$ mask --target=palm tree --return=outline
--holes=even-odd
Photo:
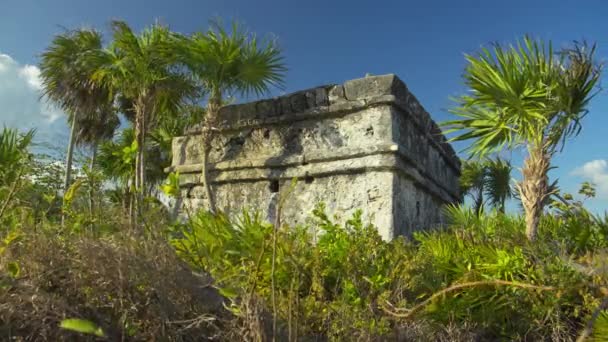
[[[113,35],[113,41],[109,49],[103,50],[94,57],[93,62],[96,70],[93,75],[93,83],[107,86],[117,91],[114,95],[118,96],[132,107],[130,111],[135,114],[135,139],[138,147],[136,159],[135,187],[137,194],[136,207],[141,200],[145,187],[145,138],[148,130],[155,122],[157,114],[172,111],[178,111],[186,97],[191,96],[196,92],[194,85],[188,77],[175,68],[169,29],[158,24],[151,26],[138,35],[124,22],[114,20],[111,24]]]
[[[97,164],[104,175],[118,185],[122,195],[121,197],[123,209],[129,210],[132,215],[134,198],[133,192],[136,164],[137,145],[133,128],[125,128],[112,140],[101,143],[97,160]]]
[[[460,187],[463,194],[470,195],[473,200],[475,212],[480,215],[482,211],[484,203],[484,198],[486,179],[486,170],[484,165],[482,162],[473,160],[465,160],[462,164],[462,168],[460,180]]]
[[[477,56],[467,55],[468,64],[463,77],[471,93],[458,98],[458,107],[451,112],[463,118],[443,123],[451,129],[447,132],[465,131],[451,140],[474,140],[468,150],[474,155],[481,156],[506,148],[525,147],[528,153],[522,170],[523,180],[516,185],[525,211],[526,233],[529,240],[535,239],[544,201],[548,194],[548,173],[552,156],[563,147],[567,138],[580,133],[581,121],[586,114],[589,102],[594,95],[594,89],[600,77],[600,67],[594,63],[594,46],[589,48],[586,44],[575,43],[573,47],[555,54],[550,43],[547,48],[543,43],[525,37],[523,42],[505,49],[496,43],[491,51],[485,48]]]
[[[497,208],[500,212],[504,213],[506,201],[512,197],[512,191],[510,183],[511,181],[511,175],[512,167],[510,163],[511,162],[498,158],[486,160],[484,164],[485,170],[484,189],[490,203],[493,207]]]
[[[98,107],[94,114],[82,117],[78,119],[77,128],[75,134],[76,139],[76,144],[90,147],[92,150],[90,167],[93,168],[95,164],[96,153],[100,144],[104,141],[112,139],[116,130],[120,124],[119,119],[115,112],[115,110],[112,106]]]
[[[89,172],[93,172],[96,164],[96,158],[99,145],[104,141],[109,140],[114,136],[114,133],[120,123],[119,119],[111,103],[108,103],[104,106],[98,107],[93,114],[85,116],[78,117],[77,129],[75,134],[76,136],[76,145],[83,145],[91,147],[92,151],[90,161]],[[88,188],[89,213],[93,218],[94,206],[94,185],[89,183]]]
[[[494,159],[476,160],[464,160],[462,163],[462,170],[460,180],[460,187],[463,194],[471,196],[473,200],[475,211],[479,216],[482,212],[487,201],[496,209],[504,214],[505,208],[506,200],[512,197],[512,193],[510,183],[510,175],[512,170],[511,163],[498,157]],[[485,195],[488,200],[483,200]]]
[[[259,42],[257,38],[242,30],[237,24],[233,24],[230,34],[215,22],[206,33],[197,33],[189,37],[177,36],[179,59],[197,77],[209,94],[206,111],[202,124],[202,177],[210,211],[216,213],[216,207],[211,191],[209,176],[209,155],[211,143],[217,128],[218,114],[227,93],[246,96],[252,94],[259,95],[268,92],[271,86],[282,86],[284,74],[286,70],[280,50],[274,41]]]
[[[89,29],[78,29],[57,35],[42,55],[40,66],[43,89],[43,94],[67,113],[71,128],[67,152],[64,182],[64,193],[68,189],[71,179],[73,152],[74,147],[77,143],[90,144],[96,139],[87,137],[97,135],[93,128],[88,126],[89,122],[107,123],[113,114],[108,110],[112,105],[109,89],[103,85],[91,84],[91,79],[93,72],[91,65],[87,63],[87,56],[98,53],[102,48],[102,35],[97,31]],[[106,135],[104,130],[101,135]]]

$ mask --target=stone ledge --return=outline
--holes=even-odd
[[[372,172],[383,172],[392,173],[396,172],[413,181],[415,185],[424,189],[431,195],[446,203],[459,202],[460,198],[451,194],[446,190],[425,178],[409,166],[394,160],[394,156],[386,156],[374,160],[373,156],[365,157],[345,169],[342,164],[335,166],[330,162],[323,168],[314,172],[306,171],[307,167],[303,166],[281,170],[277,169],[264,169],[266,170],[255,169],[228,171],[212,181],[215,185],[234,183],[267,182],[273,180],[290,180],[294,178],[301,180],[312,177],[317,178],[354,174],[362,174]],[[180,176],[180,186],[184,188],[193,187],[201,184],[198,174],[186,174]]]
[[[347,151],[336,151],[316,158],[314,153],[309,153],[310,157],[306,155],[295,156],[288,161],[269,161],[265,159],[259,159],[240,162],[227,161],[212,165],[210,172],[217,174],[221,170],[218,176],[213,179],[213,183],[219,183],[253,181],[265,181],[273,179],[285,179],[311,177],[315,177],[371,171],[393,171],[398,170],[419,184],[433,192],[443,200],[450,202],[459,200],[459,196],[435,180],[426,172],[418,167],[396,144],[385,144],[385,145],[370,147],[362,149],[347,149]],[[164,170],[168,172],[176,171],[180,173],[180,185],[190,185],[201,184],[200,177],[197,173],[201,171],[202,164],[173,166]]]
[[[284,115],[262,120],[255,120],[248,122],[237,122],[227,126],[220,126],[220,132],[226,132],[235,131],[252,128],[257,128],[272,125],[286,124],[299,121],[317,119],[321,117],[333,117],[358,112],[365,109],[385,105],[395,106],[402,114],[407,115],[412,119],[415,126],[438,151],[458,175],[460,172],[460,160],[435,123],[431,120],[426,122],[426,125],[431,127],[424,127],[425,123],[420,122],[421,120],[415,115],[411,115],[406,103],[393,95],[381,95],[364,100],[348,101],[339,102],[326,107],[319,107],[296,114]],[[434,136],[440,137],[439,141],[433,138],[433,130],[436,135]],[[195,135],[201,132],[195,132],[188,135]]]
[[[452,147],[448,143],[441,130],[407,87],[403,81],[393,74],[374,76],[347,81],[342,85],[327,85],[296,92],[279,97],[242,104],[225,106],[220,111],[220,123],[218,129],[222,131],[232,131],[250,127],[258,127],[311,119],[326,116],[341,115],[370,107],[387,104],[395,105],[399,107],[412,117],[423,134],[438,147],[440,151],[459,173],[460,167],[460,161]],[[200,133],[200,126],[194,126],[186,131],[186,135],[195,135]]]
[[[383,144],[379,145],[356,148],[343,148],[333,151],[328,151],[324,149],[313,151],[303,154],[288,156],[284,158],[261,158],[245,160],[231,160],[218,162],[211,165],[211,170],[222,171],[226,171],[253,168],[279,167],[288,167],[298,165],[303,165],[309,163],[317,163],[331,161],[342,160],[360,157],[397,151],[399,146],[392,144]],[[196,164],[171,166],[164,169],[165,172],[171,172],[176,171],[182,173],[189,173],[201,171],[203,165],[199,163]]]

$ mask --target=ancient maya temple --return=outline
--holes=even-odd
[[[371,219],[385,240],[443,223],[442,205],[462,200],[458,185],[460,170],[459,159],[437,125],[401,80],[393,74],[350,80],[341,85],[322,86],[271,99],[224,107],[220,113],[219,134],[215,136],[210,155],[210,179],[218,209],[230,214],[239,214],[243,208],[253,208],[272,221],[277,209],[278,197],[284,198],[280,221],[292,225],[304,223],[317,203],[324,202],[328,212],[347,219],[356,209],[363,209],[364,219]],[[200,179],[201,165],[200,128],[192,127],[185,136],[173,138],[173,165],[166,171],[179,171],[181,197],[176,205],[181,212],[206,207],[207,202]],[[293,188],[292,181],[295,177],[298,181]]]

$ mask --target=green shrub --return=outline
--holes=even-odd
[[[543,222],[540,239],[534,244],[527,243],[523,218],[494,212],[479,216],[470,210],[456,207],[447,210],[453,224],[444,230],[414,234],[413,240],[398,238],[390,242],[382,241],[374,225],[363,223],[360,212],[341,224],[325,214],[323,206],[319,206],[306,226],[282,227],[276,231],[276,250],[273,246],[274,227],[261,221],[259,216],[244,212],[240,219],[233,222],[223,215],[216,217],[204,212],[194,215],[189,222],[173,228],[171,242],[181,258],[197,269],[209,272],[216,281],[215,285],[231,300],[233,310],[237,315],[243,312],[242,306],[254,297],[267,313],[276,312],[280,334],[287,338],[324,336],[334,340],[398,338],[405,327],[419,322],[425,335],[444,336],[449,325],[475,327],[465,336],[486,339],[526,340],[569,339],[576,335],[591,312],[598,304],[598,286],[604,282],[604,277],[593,277],[581,271],[583,255],[569,243],[565,245],[554,237],[569,234],[559,229],[563,223],[548,217]],[[586,250],[597,248],[597,244],[587,244]],[[267,325],[261,335],[269,336]]]

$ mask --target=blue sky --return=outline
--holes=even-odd
[[[38,103],[39,83],[36,66],[39,56],[55,34],[66,28],[92,26],[105,31],[110,19],[124,19],[138,30],[158,19],[176,31],[187,33],[207,28],[210,18],[237,19],[258,35],[271,34],[277,38],[284,51],[289,70],[284,91],[288,92],[323,84],[336,83],[370,74],[394,73],[402,78],[437,122],[450,118],[446,110],[452,106],[449,97],[463,93],[461,75],[465,64],[463,54],[476,52],[479,47],[495,41],[503,43],[513,42],[527,33],[539,38],[552,40],[557,47],[574,40],[584,39],[598,43],[598,57],[602,60],[608,59],[608,2],[599,0],[573,1],[558,0],[546,1],[385,1],[283,1],[121,0],[90,1],[80,0],[3,0],[0,8],[0,122],[19,127],[39,127],[39,138],[58,144],[66,139],[67,129],[61,112]],[[604,211],[608,206],[608,144],[605,137],[608,124],[608,91],[604,91],[593,101],[581,135],[569,142],[564,151],[554,159],[556,168],[551,175],[559,178],[563,190],[575,192],[581,181],[590,180],[598,183],[599,197],[588,204],[596,211]],[[523,153],[513,152],[513,164],[520,166]]]

